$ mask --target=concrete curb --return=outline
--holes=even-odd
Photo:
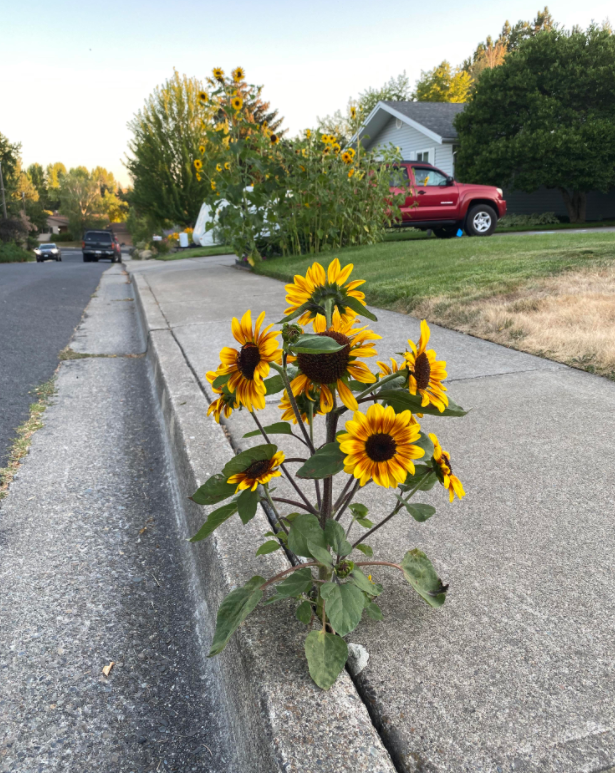
[[[225,692],[237,753],[237,768],[248,773],[306,773],[317,770],[323,773],[394,773],[395,768],[348,674],[344,672],[329,692],[320,691],[310,680],[303,652],[305,628],[294,619],[292,603],[284,602],[271,606],[258,608],[235,635],[222,655],[218,657],[222,685]],[[162,411],[179,491],[184,495],[182,507],[186,537],[196,532],[205,519],[206,511],[186,498],[205,480],[234,455],[224,430],[206,415],[209,403],[166,321],[143,274],[131,274],[156,394]],[[256,574],[268,577],[290,566],[282,551],[255,558],[257,540],[270,528],[265,513],[261,510],[245,528],[237,519],[230,519],[208,539],[194,546],[193,580],[206,614],[206,628],[213,632],[218,604],[229,591]]]

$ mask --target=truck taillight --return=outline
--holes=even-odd
[[[82,248],[85,248],[85,242],[86,241],[82,240]]]

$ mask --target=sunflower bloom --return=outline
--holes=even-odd
[[[340,153],[341,149],[341,147],[339,143],[333,143],[331,146],[331,148],[336,155],[337,155]]]
[[[435,434],[430,433],[429,437],[432,441],[434,445],[434,451],[433,458],[436,463],[436,473],[444,488],[448,490],[450,502],[452,502],[456,494],[459,499],[466,495],[463,486],[460,481],[452,472],[452,468],[450,460],[450,454],[443,450]]]
[[[202,178],[201,174],[197,172],[196,175],[196,180],[200,182]]]
[[[199,152],[202,154],[204,154],[206,149],[204,145],[200,145],[199,148]]]
[[[231,166],[230,161],[229,163],[228,161],[224,163],[224,169],[228,171],[230,170]]]
[[[221,81],[224,79],[224,73],[223,69],[219,68],[214,68],[213,71],[213,75],[216,80]]]
[[[260,460],[254,462],[244,471],[231,476],[226,481],[231,484],[238,484],[236,492],[248,489],[255,491],[259,484],[266,485],[272,478],[281,476],[280,465],[284,462],[285,456],[282,451],[277,451],[271,459]]]
[[[285,286],[287,292],[286,301],[290,306],[285,310],[285,314],[291,314],[305,304],[309,306],[298,319],[299,324],[306,324],[318,315],[324,315],[324,303],[327,298],[333,298],[334,305],[339,309],[343,320],[355,317],[356,313],[346,306],[342,311],[339,306],[344,306],[344,298],[351,297],[357,299],[365,306],[364,293],[356,289],[363,284],[365,280],[355,280],[347,282],[353,269],[353,264],[349,264],[342,268],[337,258],[329,264],[327,271],[317,262],[308,269],[305,277],[295,275],[292,283]]]
[[[346,152],[350,155],[353,160],[356,154],[355,150],[352,148],[348,148]]]
[[[231,103],[232,107],[237,111],[241,110],[243,106],[243,100],[240,96],[236,96],[232,98]]]
[[[198,99],[201,103],[205,103],[207,102],[209,98],[207,92],[201,90],[198,94]]]
[[[356,119],[357,115],[357,108],[354,106],[353,105],[350,109],[350,116],[352,120]]]
[[[353,177],[355,170],[354,168],[351,168],[348,173],[348,177],[349,179]]]
[[[275,145],[279,142],[279,138],[276,134],[272,133],[270,135],[270,140],[273,145]]]
[[[341,156],[342,160],[345,164],[350,164],[352,161],[352,157],[348,151],[344,151]]]
[[[212,191],[215,191],[216,189],[216,182],[213,180],[212,179],[210,183]]]
[[[318,396],[312,393],[310,395],[302,394],[296,396],[295,399],[303,422],[308,424],[309,418],[309,404],[315,402]],[[287,392],[284,391],[278,407],[282,412],[282,419],[286,421],[291,421],[297,425],[297,419],[289,398]],[[318,405],[313,405],[313,415],[323,415]]]
[[[236,69],[232,71],[232,76],[235,83],[238,83],[242,81],[245,77],[245,72],[242,67],[237,67]]]
[[[306,139],[310,139],[312,133],[310,129],[308,129],[305,131],[305,135]]]
[[[382,337],[365,327],[359,328],[354,327],[355,319],[351,318],[344,320],[336,309],[333,314],[332,325],[327,329],[324,316],[319,315],[313,322],[314,331],[319,335],[331,338],[344,347],[336,352],[313,354],[302,353],[289,357],[289,361],[297,362],[299,373],[290,383],[294,396],[303,395],[312,400],[314,394],[319,394],[319,410],[323,413],[330,412],[334,404],[334,390],[337,390],[342,403],[351,410],[358,410],[358,404],[347,383],[349,378],[367,384],[374,383],[376,378],[359,358],[371,357],[377,354],[372,342]]]
[[[212,391],[220,396],[210,404],[207,413],[208,417],[212,412],[217,423],[219,423],[222,413],[225,418],[229,418],[234,410],[240,407],[236,394],[231,393],[228,389],[213,387],[213,383],[218,376],[221,375],[218,371],[210,371],[206,373],[206,378],[212,386]]]
[[[420,426],[414,420],[410,411],[395,414],[393,408],[374,403],[364,415],[360,410],[355,412],[351,421],[346,422],[347,433],[339,436],[340,450],[345,454],[344,465],[345,472],[352,474],[363,486],[370,480],[382,487],[394,488],[403,483],[409,473],[414,475],[415,469],[413,461],[424,456],[424,450],[415,444],[420,435]]]
[[[419,394],[422,398],[422,408],[432,404],[441,412],[448,406],[448,397],[444,394],[447,389],[441,382],[447,377],[446,361],[437,361],[435,351],[426,348],[430,337],[430,328],[424,319],[420,326],[421,332],[418,347],[411,340],[407,340],[412,350],[404,353],[404,357],[409,373],[409,390],[412,395]]]
[[[330,138],[329,135],[325,134],[324,133],[321,137],[321,141],[325,144],[327,144],[330,142]]]
[[[203,165],[201,160],[199,159],[195,159],[194,161],[194,165],[197,170],[199,171],[201,170]]]
[[[328,145],[326,145],[323,149],[323,155],[329,155],[331,152],[331,147]]]
[[[233,317],[232,324],[233,337],[241,346],[240,350],[228,347],[223,348],[220,354],[221,366],[217,369],[220,375],[231,374],[227,385],[230,392],[237,394],[238,401],[251,411],[255,408],[264,409],[266,389],[264,381],[270,370],[269,363],[281,361],[281,350],[276,339],[280,332],[270,332],[273,324],[261,331],[260,329],[265,317],[265,312],[261,313],[257,319],[253,331],[250,310],[242,316],[241,322]]]
[[[398,372],[406,367],[404,362],[401,366],[393,359],[395,358],[390,358],[391,363],[390,367],[386,362],[377,361],[376,363],[380,371],[379,378],[393,374]]]

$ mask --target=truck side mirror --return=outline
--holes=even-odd
[[[450,186],[454,184],[454,179],[451,175],[446,178],[446,182],[447,186]]]

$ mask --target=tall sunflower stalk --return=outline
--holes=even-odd
[[[448,586],[441,581],[428,557],[418,547],[407,550],[399,562],[376,558],[368,540],[400,513],[423,523],[436,512],[432,505],[414,502],[415,496],[440,482],[452,500],[466,495],[449,456],[434,433],[425,434],[418,420],[426,416],[462,416],[466,413],[449,398],[445,384],[446,366],[429,347],[430,329],[424,320],[418,342],[409,340],[407,350],[389,363],[378,361],[376,370],[365,362],[376,355],[379,336],[360,319],[377,320],[366,306],[361,280],[351,280],[352,264],[342,266],[336,258],[326,269],[317,262],[285,288],[288,307],[277,331],[262,312],[253,323],[251,311],[232,321],[231,332],[236,345],[221,349],[219,366],[206,374],[215,397],[208,411],[218,422],[229,418],[235,410],[248,410],[257,428],[245,437],[261,435],[264,442],[238,454],[193,494],[193,501],[201,505],[216,505],[191,541],[203,540],[236,513],[244,525],[254,517],[261,503],[273,525],[255,551],[257,556],[284,549],[293,564],[273,577],[253,576],[245,585],[231,592],[220,605],[210,656],[221,653],[234,632],[259,603],[294,599],[297,619],[308,627],[305,650],[310,676],[323,690],[331,687],[349,657],[346,638],[365,617],[375,621],[384,619],[376,600],[384,589],[371,575],[397,570],[428,605],[439,608],[444,602]],[[368,486],[390,500],[390,512],[376,523],[370,521],[367,505],[355,500]],[[280,395],[281,421],[265,425],[259,418],[267,395]],[[290,435],[303,446],[303,456],[288,456],[271,438]],[[324,443],[317,427],[324,421]],[[279,492],[270,485],[285,480]]]

